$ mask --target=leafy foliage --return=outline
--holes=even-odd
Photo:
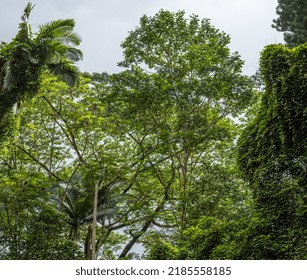
[[[5,149],[5,154],[1,156],[0,204],[0,245],[1,259],[79,259],[83,257],[77,244],[67,239],[65,235],[68,229],[66,223],[67,218],[57,211],[56,207],[50,203],[46,187],[49,183],[49,179],[43,172],[39,172],[27,158],[23,157],[21,152],[14,146],[9,147],[7,145]]]
[[[30,98],[37,94],[39,89],[42,73],[48,69],[53,73],[62,77],[62,79],[71,85],[75,84],[78,78],[77,69],[73,63],[82,59],[82,52],[74,47],[80,44],[81,39],[73,30],[75,24],[73,19],[59,20],[55,21],[39,26],[39,31],[35,34],[32,33],[31,27],[28,22],[30,14],[34,6],[29,3],[26,7],[19,27],[19,31],[15,38],[9,43],[1,43],[0,48],[0,143],[13,128],[12,125],[15,121],[13,115],[17,114],[16,110],[12,112],[13,107],[19,109],[22,101],[26,98]]]
[[[157,227],[162,231],[169,229],[171,233],[180,232],[192,224],[194,220],[203,215],[208,215],[211,211],[218,215],[216,207],[232,186],[232,182],[238,182],[237,189],[241,193],[239,180],[221,182],[224,163],[221,153],[231,153],[231,146],[238,132],[238,127],[231,119],[246,109],[253,93],[251,80],[240,73],[243,63],[237,53],[231,54],[228,45],[230,40],[228,36],[214,28],[207,19],[201,20],[195,15],[185,19],[184,12],[173,13],[162,10],[153,17],[145,16],[141,18],[139,27],[132,31],[122,44],[124,51],[124,59],[119,65],[127,69],[111,77],[112,87],[107,98],[109,105],[106,109],[116,115],[117,125],[121,128],[123,133],[134,145],[139,158],[137,166],[146,166],[144,173],[151,178],[150,185],[145,187],[156,191],[150,198],[155,208],[140,228],[137,235],[131,235],[131,244],[136,243],[143,235]],[[218,174],[214,179],[213,173]]]
[[[306,44],[292,49],[288,49],[282,46],[270,45],[263,51],[261,59],[261,69],[266,85],[266,89],[258,112],[255,118],[247,127],[239,139],[239,162],[247,180],[252,188],[257,211],[260,211],[267,221],[263,227],[263,233],[272,243],[270,258],[306,258],[306,254],[299,249],[305,246],[304,224],[306,220],[306,155],[307,144],[305,136],[307,132],[306,111],[307,105],[306,100],[306,72],[307,68],[306,59]],[[266,255],[265,250],[262,254]]]
[[[239,55],[229,51],[230,37],[217,29],[206,19],[199,19],[195,14],[187,18],[182,10],[175,13],[162,10],[152,17],[143,16],[138,27],[122,42],[124,57],[119,64],[124,70],[118,74],[78,73],[73,63],[83,58],[78,48],[80,37],[73,31],[74,21],[70,19],[53,21],[40,26],[36,34],[32,33],[28,20],[33,7],[30,3],[25,9],[17,36],[10,44],[1,44],[0,55],[1,106],[0,137],[10,134],[2,143],[3,148],[0,154],[0,259],[129,259],[134,258],[159,259],[306,259],[306,149],[306,84],[306,44],[292,49],[281,46],[268,46],[261,55],[261,78],[258,72],[252,80],[241,73],[243,62]],[[140,256],[133,250],[138,243],[144,247],[144,255]],[[243,131],[244,124],[238,123],[238,119],[249,122]],[[77,87],[69,87],[78,78]]]

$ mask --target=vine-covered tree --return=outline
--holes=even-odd
[[[274,20],[272,27],[279,31],[284,32],[284,39],[287,45],[287,46],[291,47],[299,45],[307,42],[307,0],[278,0],[278,5],[276,11],[278,18]]]
[[[307,63],[306,58],[307,44],[291,49],[278,45],[273,45],[266,47],[261,56],[261,70],[266,86],[258,112],[255,118],[247,127],[239,139],[239,163],[253,191],[255,207],[263,222],[262,226],[250,241],[250,252],[256,252],[255,258],[285,259],[306,258],[306,241],[305,226],[307,219],[306,199],[307,183],[307,116],[306,112],[307,104]],[[262,241],[255,245],[256,236],[261,236]]]
[[[82,52],[75,47],[80,44],[81,38],[73,31],[75,23],[73,19],[56,20],[39,26],[38,32],[33,34],[29,21],[30,13],[34,7],[30,2],[26,7],[20,24],[18,33],[11,43],[1,43],[0,48],[0,141],[13,128],[9,125],[14,123],[14,120],[12,111],[15,105],[15,114],[20,102],[26,98],[30,98],[37,94],[39,87],[42,73],[47,69],[53,73],[62,77],[64,81],[71,85],[76,82],[78,75],[74,62],[79,61],[82,57]]]

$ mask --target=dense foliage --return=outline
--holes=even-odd
[[[306,167],[307,130],[306,105],[306,44],[292,49],[275,45],[266,47],[261,56],[261,76],[256,76],[257,84],[242,73],[243,62],[238,53],[231,53],[229,47],[230,37],[217,29],[206,19],[200,19],[195,15],[187,17],[183,11],[174,13],[162,10],[152,17],[143,16],[138,27],[131,31],[122,44],[124,56],[119,64],[123,70],[118,74],[78,73],[72,63],[83,57],[81,52],[73,47],[81,41],[73,31],[73,20],[55,21],[40,27],[38,32],[33,35],[27,22],[32,6],[28,5],[17,37],[10,44],[2,44],[0,50],[1,112],[0,191],[0,259],[129,259],[133,258],[156,259],[306,259]],[[17,71],[25,71],[25,80],[21,80]],[[22,50],[22,56],[16,56],[17,49]],[[266,88],[259,87],[262,78]],[[70,87],[77,78],[78,85]],[[15,103],[18,109],[12,112]]]
[[[251,81],[241,74],[242,61],[237,53],[231,54],[228,47],[229,37],[212,26],[208,20],[199,20],[196,15],[186,19],[183,12],[173,13],[161,11],[153,17],[142,17],[138,28],[130,34],[122,44],[124,51],[124,61],[119,64],[127,69],[111,78],[114,84],[111,93],[111,104],[107,108],[117,114],[118,125],[136,146],[141,162],[150,168],[157,185],[162,190],[160,197],[156,197],[155,219],[146,219],[141,231],[156,230],[163,224],[160,228],[171,227],[175,236],[194,223],[200,215],[218,215],[216,207],[221,207],[226,196],[231,201],[241,190],[241,184],[232,171],[222,153],[230,155],[234,140],[238,132],[238,127],[230,117],[235,117],[247,107],[252,93]],[[131,242],[136,242],[138,238],[132,237]],[[228,175],[230,180],[224,180]]]
[[[247,180],[252,188],[256,211],[265,219],[259,234],[266,236],[267,247],[263,247],[261,254],[266,258],[306,258],[305,248],[306,244],[306,233],[304,227],[306,220],[306,191],[307,174],[306,170],[307,158],[307,142],[306,138],[307,128],[307,120],[306,116],[307,100],[306,96],[307,90],[307,62],[306,58],[307,50],[307,44],[292,49],[274,45],[266,47],[261,56],[261,69],[266,86],[258,112],[255,118],[247,127],[242,134],[239,141],[239,162]]]
[[[72,85],[76,82],[78,76],[77,69],[73,63],[82,59],[82,52],[74,46],[79,45],[81,39],[77,34],[73,32],[74,24],[74,19],[57,20],[39,26],[39,31],[34,35],[28,22],[30,14],[34,6],[29,3],[25,9],[22,17],[22,21],[19,27],[19,31],[15,38],[9,43],[1,42],[0,50],[0,142],[11,133],[15,122],[14,117],[19,109],[22,101],[26,98],[31,98],[38,92],[42,73],[47,70],[62,77],[68,83]]]

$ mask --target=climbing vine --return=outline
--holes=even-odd
[[[306,233],[304,229],[307,219],[307,210],[306,206],[307,198],[307,137],[307,44],[290,49],[280,45],[271,45],[265,48],[261,56],[260,62],[261,72],[266,86],[258,112],[252,122],[248,125],[238,141],[238,161],[245,177],[252,189],[255,201],[255,209],[266,218],[267,223],[263,224],[263,233],[269,237],[270,253],[266,255],[272,258],[307,258],[306,253],[300,251],[306,241]]]

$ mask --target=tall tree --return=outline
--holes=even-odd
[[[147,230],[156,226],[165,229],[175,225],[178,231],[184,230],[192,221],[194,203],[196,198],[193,194],[199,183],[206,172],[207,157],[212,160],[211,165],[219,160],[215,150],[219,144],[233,141],[237,132],[236,124],[230,119],[246,109],[252,92],[252,87],[248,78],[241,74],[243,62],[237,53],[231,53],[228,47],[230,40],[229,36],[213,27],[207,19],[200,20],[196,15],[186,18],[184,12],[173,13],[162,10],[152,17],[143,16],[140,21],[140,26],[130,33],[122,45],[124,52],[124,60],[119,64],[126,69],[122,73],[113,76],[112,92],[109,104],[109,110],[116,114],[118,125],[134,144],[139,154],[139,166],[146,166],[151,173],[146,187],[151,201],[145,209],[150,213],[133,233],[127,248],[136,243]],[[124,250],[120,257],[124,257],[128,250]]]
[[[284,39],[287,45],[290,47],[296,46],[303,43],[307,42],[307,0],[278,0],[278,5],[276,11],[278,18],[273,20],[273,25],[271,26],[275,28],[279,31],[284,32]]]
[[[76,82],[78,75],[77,69],[74,65],[74,62],[79,61],[82,57],[82,52],[75,47],[79,45],[81,40],[79,36],[73,31],[75,23],[72,19],[57,20],[39,26],[38,32],[33,34],[29,21],[30,13],[34,7],[30,2],[26,7],[19,27],[19,31],[15,38],[9,43],[1,43],[0,48],[0,141],[11,129],[10,125],[14,122],[12,115],[12,111],[13,107],[18,108],[21,101],[26,98],[30,98],[37,94],[39,87],[41,74],[47,69],[53,73],[62,77],[64,81],[71,85]]]

